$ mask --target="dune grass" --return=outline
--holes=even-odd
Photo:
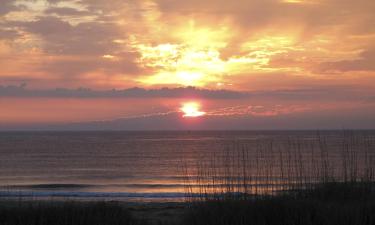
[[[196,162],[196,170],[192,173],[185,169],[186,199],[190,204],[190,208],[184,219],[184,225],[243,225],[247,224],[260,225],[310,225],[370,225],[375,223],[375,141],[373,137],[360,132],[345,131],[339,136],[329,137],[319,133],[306,140],[291,137],[278,144],[275,140],[262,140],[255,144],[251,145],[245,142],[238,141],[227,147],[225,154],[211,156],[209,161]]]
[[[342,184],[330,184],[330,185],[318,188],[313,191],[304,192],[303,195],[291,195],[287,194],[283,195],[243,200],[239,199],[233,200],[230,199],[217,201],[213,200],[201,202],[196,202],[187,212],[183,225],[243,225],[247,224],[258,225],[356,225],[370,225],[375,224],[375,197],[373,192],[369,193],[365,187],[348,187]]]
[[[188,201],[202,201],[223,199],[244,199],[289,192],[289,194],[301,191],[309,191],[326,184],[339,183],[349,186],[358,183],[366,184],[371,189],[375,181],[375,141],[374,136],[354,132],[344,131],[338,136],[322,135],[318,133],[307,139],[301,139],[297,137],[287,137],[282,140],[274,139],[263,139],[256,142],[249,142],[238,140],[227,146],[225,151],[219,151],[211,155],[202,155],[201,160],[192,165],[182,164],[181,170],[185,179],[185,190]],[[199,196],[194,198],[190,196]]]
[[[375,193],[366,183],[358,182],[356,184],[330,183],[318,186],[313,189],[294,192],[287,192],[276,195],[265,195],[255,198],[230,198],[189,202],[178,222],[172,223],[155,218],[151,220],[141,220],[133,215],[134,211],[130,211],[118,203],[110,202],[18,202],[0,202],[0,224],[5,225],[100,225],[220,225],[309,225],[375,225]],[[148,213],[147,209],[142,213]]]

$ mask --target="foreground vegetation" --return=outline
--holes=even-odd
[[[247,224],[258,225],[370,225],[375,224],[375,142],[374,137],[363,132],[344,131],[341,136],[333,135],[322,135],[318,133],[306,139],[291,137],[278,142],[274,140],[262,140],[252,145],[242,141],[237,141],[227,148],[225,154],[202,158],[211,160],[197,162],[196,171],[190,172],[185,168],[187,200],[192,204],[183,222],[184,225],[243,225]]]
[[[142,225],[141,221],[136,219],[130,214],[128,210],[116,203],[94,202],[39,202],[17,201],[2,201],[0,204],[0,224],[3,225]]]
[[[373,190],[368,189],[368,184],[358,183],[352,185],[346,184],[331,183],[309,191],[294,193],[288,193],[276,196],[266,196],[262,198],[258,198],[242,200],[241,199],[213,200],[197,202],[189,209],[183,222],[184,225],[243,225],[247,224],[258,225],[371,225],[375,224],[375,195]]]
[[[143,214],[152,214],[152,207],[145,205],[137,209],[130,209],[125,205],[113,202],[102,203],[94,202],[27,202],[17,201],[0,203],[0,225],[155,225],[245,225],[249,224],[254,225],[375,225],[375,192],[368,183],[357,182],[352,184],[332,183],[309,190],[294,192],[287,192],[277,195],[243,199],[225,198],[217,200],[197,201],[187,203],[179,220],[172,223],[168,220],[157,218],[144,218],[137,215],[137,210],[143,210]],[[165,207],[162,213],[166,215],[175,213],[172,207]]]
[[[371,185],[375,182],[375,137],[365,132],[344,131],[339,135],[326,133],[322,135],[318,133],[303,137],[295,136],[277,138],[260,139],[255,141],[237,140],[227,145],[224,151],[209,152],[209,155],[202,153],[201,160],[193,164],[181,163],[181,170],[185,178],[185,191],[189,201],[205,201],[218,200],[224,197],[232,199],[261,197],[267,195],[277,195],[282,192],[310,191],[327,184],[338,183],[348,186],[354,183],[361,183]],[[199,196],[194,199],[190,196]]]

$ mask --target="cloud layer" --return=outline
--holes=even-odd
[[[269,114],[277,117],[286,112],[302,118],[318,118],[319,112],[327,116],[341,113],[345,110],[352,112],[351,119],[372,107],[372,99],[375,94],[375,0],[239,0],[235,1],[217,0],[194,0],[186,1],[164,0],[142,0],[134,1],[112,0],[2,0],[0,10],[0,106],[8,108],[1,114],[0,122],[53,122],[85,120],[81,114],[88,114],[84,106],[95,111],[93,100],[108,98],[111,104],[120,104],[113,99],[120,99],[124,109],[101,103],[113,111],[96,113],[90,120],[125,116],[148,115],[176,111],[181,100],[189,98],[206,103],[208,111],[223,115],[232,113],[229,109],[239,107],[237,111],[252,116]],[[63,105],[69,109],[69,101],[77,101],[75,115],[65,119],[53,110]],[[57,116],[44,120],[38,114],[46,98],[55,108],[50,108]],[[140,104],[139,109],[133,110],[133,104]],[[138,98],[138,102],[133,102],[130,98]],[[332,113],[326,114],[327,106]],[[27,87],[19,84],[27,83]]]
[[[342,80],[360,73],[359,81],[364,77],[373,76],[375,20],[373,14],[375,3],[369,0],[354,1],[322,0],[302,0],[298,1],[278,0],[242,0],[231,2],[218,0],[198,1],[143,0],[139,1],[70,0],[48,1],[41,0],[27,1],[6,0],[2,5],[0,13],[0,55],[3,65],[9,65],[7,69],[0,70],[0,78],[3,84],[9,84],[11,80],[43,80],[43,87],[55,88],[59,81],[70,87],[84,86],[106,88],[140,86],[157,86],[194,85],[214,88],[218,85],[230,85],[234,88],[243,88],[242,76],[263,76],[276,72],[294,76],[304,76],[312,81],[324,79],[328,72],[338,74],[335,79]],[[248,88],[266,89],[247,84]],[[41,86],[36,81],[31,86]]]

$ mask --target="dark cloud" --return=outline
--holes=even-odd
[[[340,101],[366,101],[362,92],[349,89],[345,87],[336,87],[322,88],[279,90],[272,90],[245,92],[236,91],[221,89],[222,90],[201,89],[193,87],[165,88],[158,89],[132,88],[127,89],[97,90],[87,88],[71,89],[61,88],[46,90],[35,90],[26,88],[26,84],[22,84],[20,85],[16,85],[0,86],[0,97],[51,97],[58,98],[62,97],[83,98],[161,98],[186,98],[209,99],[249,99],[266,101],[267,100],[276,99],[294,101],[312,101],[316,100],[323,101],[329,100]]]
[[[62,2],[66,2],[70,0],[47,0],[48,3],[52,4],[56,4]]]
[[[74,26],[67,22],[61,20],[60,18],[52,16],[47,16],[45,17],[40,17],[37,21],[19,23],[23,28],[32,33],[40,35],[44,40],[44,50],[49,53],[57,54],[78,55],[96,55],[105,54],[117,50],[118,46],[112,41],[117,38],[122,38],[126,35],[120,31],[115,23],[107,22],[108,23],[88,22],[80,23]]]
[[[218,90],[198,89],[193,87],[179,88],[146,89],[142,88],[134,88],[119,90],[110,90],[104,91],[92,90],[88,88],[70,89],[59,88],[52,90],[31,90],[26,88],[26,84],[22,84],[20,85],[0,86],[0,96],[5,97],[66,97],[85,98],[108,97],[153,98],[191,98],[196,97],[218,99],[232,99],[248,97],[248,94],[244,93],[226,90]]]
[[[104,72],[108,75],[115,74],[137,74],[141,71],[135,61],[139,54],[134,52],[120,50],[118,44],[114,43],[114,39],[121,39],[125,36],[124,32],[119,30],[118,26],[114,23],[110,22],[83,22],[76,25],[73,25],[55,16],[45,16],[31,22],[19,22],[16,24],[31,33],[39,35],[43,40],[43,50],[48,54],[59,56],[69,56],[60,58],[57,57],[53,60],[47,60],[39,66],[40,69],[47,72],[53,76],[56,75],[68,78],[93,71],[100,71]],[[115,59],[111,60],[106,60],[101,57],[105,55],[114,55]]]
[[[17,8],[14,4],[15,0],[1,0],[0,12],[0,16],[6,14],[11,11],[17,9]]]
[[[30,22],[20,22],[19,25],[23,26],[26,30],[32,33],[40,35],[44,37],[58,36],[62,36],[63,34],[67,34],[71,32],[72,32],[73,27],[70,23],[63,21],[57,17],[51,16],[47,16],[49,17],[40,17],[38,20]]]
[[[5,29],[0,27],[0,40],[11,40],[17,38],[19,35],[18,31],[10,29]]]
[[[224,18],[234,19],[237,25],[244,27],[250,36],[256,30],[261,30],[282,25],[289,26],[294,24],[304,28],[301,35],[302,38],[310,38],[319,33],[332,31],[332,27],[342,26],[335,31],[339,31],[344,28],[346,33],[356,33],[367,34],[375,32],[371,28],[374,24],[373,12],[375,9],[375,1],[367,1],[363,0],[354,2],[349,0],[342,1],[338,0],[315,1],[311,0],[301,1],[301,3],[289,3],[278,0],[240,0],[236,1],[216,0],[207,0],[203,1],[197,0],[185,1],[163,0],[156,0],[160,9],[164,14],[164,16],[172,15],[172,19],[174,15],[190,15],[194,18],[198,18],[207,19],[207,16],[211,16],[214,20],[219,21]],[[368,30],[358,30],[358,27],[366,27]]]
[[[131,8],[136,8],[140,3],[141,5],[141,1],[133,1],[115,0],[111,0],[110,3],[106,0],[80,0],[81,5],[85,5],[88,10],[94,12],[99,11],[107,13],[116,12],[117,12],[124,9]]]
[[[124,119],[117,119],[106,121],[99,121],[76,123],[42,125],[4,126],[0,126],[0,130],[29,130],[88,130],[126,130],[130,131],[161,130],[297,130],[301,129],[303,130],[310,129],[314,130],[325,129],[373,129],[375,125],[375,120],[373,120],[374,108],[363,108],[344,110],[339,113],[335,110],[331,110],[315,111],[299,113],[287,114],[269,117],[258,117],[249,115],[245,115],[229,117],[206,116],[202,119],[192,120],[187,120],[181,119],[181,115],[177,112],[164,115],[157,115],[146,117],[139,117]]]
[[[90,60],[86,59],[78,60],[74,60],[58,59],[53,61],[43,64],[40,65],[39,69],[48,73],[54,76],[60,76],[58,77],[69,79],[75,76],[96,70],[98,67],[98,60]]]
[[[86,57],[79,59],[57,59],[51,62],[46,63],[40,65],[39,69],[48,73],[49,74],[60,76],[62,78],[69,79],[76,76],[90,72],[96,72],[101,71],[107,75],[118,74],[129,75],[133,75],[141,73],[143,71],[137,65],[134,61],[138,54],[130,52],[119,56],[116,56],[116,60],[109,60],[105,59],[100,56],[94,57]]]
[[[371,49],[363,52],[359,55],[359,59],[353,60],[345,60],[333,62],[329,62],[321,63],[318,67],[318,71],[316,72],[331,72],[338,71],[342,72],[355,71],[375,71],[375,49]]]
[[[76,8],[64,7],[51,7],[43,11],[47,14],[55,14],[61,16],[79,16],[92,15],[92,13],[88,11],[80,10],[74,9]]]

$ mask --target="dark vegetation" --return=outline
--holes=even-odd
[[[187,201],[203,201],[232,199],[252,199],[267,196],[274,196],[287,193],[291,195],[297,193],[308,193],[317,189],[335,184],[340,184],[346,187],[352,187],[359,183],[372,190],[375,179],[375,137],[366,133],[347,131],[340,136],[327,134],[323,135],[318,134],[302,139],[298,137],[289,137],[282,139],[261,139],[255,142],[249,142],[245,140],[237,140],[227,147],[225,151],[220,151],[214,155],[201,155],[200,160],[193,165],[182,164],[182,170],[185,178],[185,191],[187,195]]]
[[[116,203],[95,202],[97,203],[89,202],[27,202],[25,201],[9,202],[4,201],[0,203],[0,224],[3,225],[142,225],[141,221],[136,219],[130,214],[128,210]]]
[[[243,225],[247,224],[258,225],[370,225],[375,224],[375,141],[373,137],[364,133],[347,131],[338,137],[317,134],[307,139],[289,138],[277,143],[273,140],[260,141],[254,145],[250,145],[245,142],[237,141],[223,154],[212,157],[202,157],[211,159],[208,161],[197,162],[196,171],[188,173],[185,166],[187,200],[191,206],[184,220],[183,225]]]
[[[130,210],[125,206],[114,202],[102,203],[88,202],[23,202],[1,202],[0,207],[0,225],[7,225],[155,225],[245,225],[250,224],[259,225],[375,225],[375,192],[369,188],[369,184],[358,182],[354,184],[331,183],[301,192],[280,194],[273,196],[266,196],[249,199],[229,198],[217,200],[196,201],[187,203],[184,213],[178,222],[172,223],[168,220],[157,218],[145,218],[133,216],[137,209]],[[146,207],[144,213],[152,213]]]
[[[300,192],[297,194],[287,194],[275,196],[266,196],[260,198],[241,200],[242,199],[213,200],[194,203],[187,213],[183,223],[185,225],[244,225],[248,224],[261,225],[370,225],[375,224],[375,197],[374,192],[367,189],[367,184],[357,184],[353,186],[345,184],[332,184],[334,183],[318,187],[314,190]]]

